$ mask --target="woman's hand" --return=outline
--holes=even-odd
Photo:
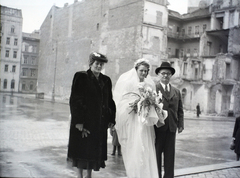
[[[90,134],[90,131],[84,128],[83,129],[83,124],[76,124],[76,126],[75,126],[78,130],[82,132],[82,138],[89,136],[87,135]]]

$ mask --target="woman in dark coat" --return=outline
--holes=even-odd
[[[70,101],[71,120],[69,141],[68,148],[68,160],[72,162],[73,167],[77,167],[79,170],[79,177],[83,178],[83,169],[87,169],[87,178],[91,177],[92,170],[99,171],[100,167],[105,168],[105,160],[107,160],[107,128],[115,125],[115,115],[116,109],[115,104],[112,98],[112,86],[111,79],[107,76],[102,74],[101,71],[108,60],[105,56],[96,52],[92,52],[89,57],[89,63],[90,69],[86,71],[81,71],[76,73],[73,79]]]
[[[238,161],[239,161],[240,155],[240,117],[236,118],[235,124],[233,132],[233,137],[235,144],[235,150],[234,150],[236,154],[237,160]]]

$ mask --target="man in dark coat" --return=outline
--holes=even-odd
[[[236,160],[239,161],[240,157],[240,116],[236,118],[234,128],[233,133],[232,137],[233,135],[233,139],[235,146],[234,151],[236,154]]]
[[[180,91],[171,85],[169,83],[171,76],[174,75],[175,71],[168,62],[163,62],[160,67],[155,70],[155,73],[160,77],[160,82],[156,84],[156,90],[161,92],[162,94],[163,109],[168,111],[168,116],[165,120],[165,125],[159,128],[155,127],[156,139],[156,151],[158,167],[159,174],[159,178],[162,178],[162,153],[164,156],[164,178],[174,178],[174,170],[175,148],[175,144],[176,134],[177,128],[179,133],[183,132],[184,126],[184,121],[183,117],[184,115],[183,108]]]
[[[115,122],[115,115],[116,109],[115,104],[112,98],[112,84],[111,79],[107,76],[102,74],[101,71],[104,65],[107,61],[107,58],[103,55],[96,52],[90,53],[89,62],[90,69],[86,71],[77,72],[74,76],[72,84],[72,87],[70,99],[71,123],[70,128],[70,132],[68,148],[68,160],[72,162],[74,167],[77,167],[79,170],[79,176],[83,178],[83,169],[87,169],[88,173],[87,177],[91,177],[91,173],[92,169],[98,171],[100,167],[105,168],[105,160],[107,160],[107,131],[108,127],[114,126]]]
[[[196,107],[197,118],[198,116],[199,118],[200,112],[201,114],[199,102]]]

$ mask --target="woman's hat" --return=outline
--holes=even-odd
[[[172,66],[171,68],[171,64],[167,62],[162,62],[161,66],[157,68],[156,68],[155,72],[158,76],[159,71],[162,69],[169,69],[171,72],[173,76],[175,72],[175,70]]]
[[[104,55],[100,53],[96,52],[92,52],[91,54],[90,52],[89,59],[89,65],[91,65],[96,61],[107,63],[108,61],[107,57]]]

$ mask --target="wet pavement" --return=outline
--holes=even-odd
[[[0,93],[0,177],[77,177],[76,170],[67,164],[66,160],[69,126],[69,107],[66,101],[51,103],[49,99],[37,99],[32,95],[25,95],[15,94],[11,96],[7,93]],[[235,161],[235,154],[229,149],[235,118],[231,117],[218,117],[202,116],[198,119],[193,113],[185,111],[185,129],[182,134],[177,134],[176,149],[175,173],[176,177],[226,177],[240,177],[240,162]],[[108,139],[108,160],[106,163],[107,167],[97,172],[93,172],[93,177],[103,177],[107,178],[118,177],[126,177],[125,170],[123,164],[122,157],[116,156],[111,156],[112,147],[110,133]]]

